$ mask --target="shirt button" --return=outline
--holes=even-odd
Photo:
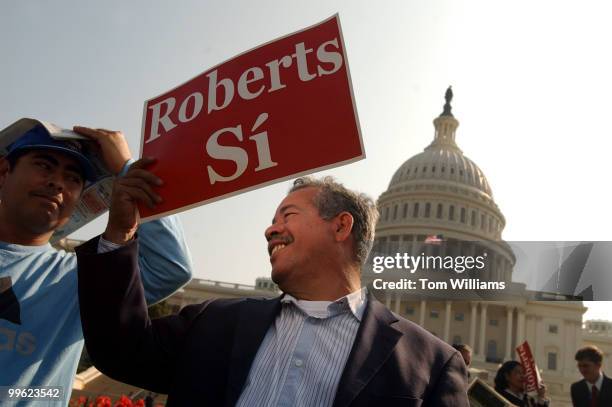
[[[300,367],[303,365],[303,361],[300,359],[296,359],[295,362],[295,366]]]

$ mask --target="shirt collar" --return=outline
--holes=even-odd
[[[359,321],[361,321],[367,304],[367,289],[364,287],[344,296],[334,301],[315,301],[299,300],[289,294],[284,294],[281,300],[282,303],[292,303],[309,316],[317,318],[325,318],[334,316],[349,310],[355,317]],[[320,312],[326,310],[328,316],[322,316]]]
[[[14,244],[0,241],[0,249],[12,252],[19,253],[24,253],[43,252],[51,250],[54,250],[50,243],[48,243],[41,245],[34,245],[34,246]]]
[[[603,381],[603,374],[604,373],[600,372],[599,376],[595,383],[591,383],[585,380],[585,381],[587,384],[590,393],[591,391],[592,393],[592,388],[593,384],[598,390],[599,391],[601,391],[601,389]]]
[[[518,393],[513,391],[509,388],[506,388],[506,392],[523,401],[525,394],[524,392],[518,392]]]

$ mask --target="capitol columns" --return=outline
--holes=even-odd
[[[451,315],[451,311],[452,301],[447,300],[446,302],[445,300],[445,310],[444,333],[443,340],[448,343],[449,343]]]
[[[485,361],[486,348],[486,344],[485,342],[486,338],[485,333],[486,335],[487,315],[487,308],[488,304],[484,302],[481,305],[481,310],[480,331],[479,340],[478,355],[481,360]]]
[[[426,307],[426,302],[425,300],[421,300],[420,303],[420,310],[419,325],[424,328],[425,327]]]
[[[517,317],[516,340],[516,344],[517,346],[521,344],[525,341],[525,310],[521,308],[517,308]]]
[[[512,335],[513,315],[514,307],[510,306],[506,306],[507,314],[506,338],[505,354],[504,357],[504,361],[512,360]]]
[[[400,314],[401,295],[400,294],[398,291],[395,296],[395,301],[394,312],[398,314]]]
[[[477,310],[478,302],[470,302],[471,310],[470,325],[469,336],[469,340],[468,344],[475,352],[476,348],[475,336],[476,332],[476,326]]]

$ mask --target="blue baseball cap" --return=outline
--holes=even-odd
[[[96,172],[94,166],[82,152],[84,148],[82,142],[75,140],[60,140],[52,138],[44,127],[39,125],[31,129],[25,133],[8,147],[6,157],[10,157],[25,151],[37,149],[48,149],[64,153],[75,159],[79,164],[83,171],[84,178],[88,181],[92,182],[96,182]]]

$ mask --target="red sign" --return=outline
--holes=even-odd
[[[526,341],[519,345],[516,349],[520,361],[522,365],[524,370],[525,382],[526,382],[525,387],[526,392],[534,392],[542,386],[541,379],[537,366],[534,359],[529,345],[527,341]]]
[[[168,92],[147,101],[144,106],[141,154],[158,160],[151,170],[165,182],[158,190],[164,201],[153,211],[141,205],[140,212],[143,218],[159,217],[301,175],[355,161],[365,157],[352,91],[348,66],[338,15],[313,26],[263,45],[237,56],[203,73]]]

